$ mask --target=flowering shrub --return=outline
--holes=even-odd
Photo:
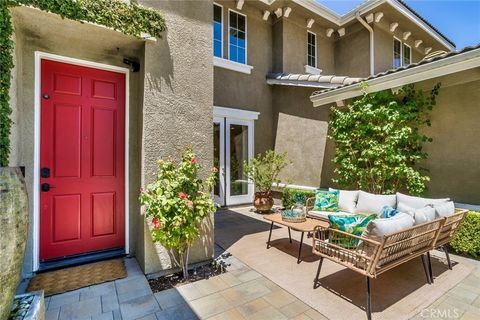
[[[166,161],[158,160],[158,171],[156,180],[140,191],[140,203],[145,206],[146,221],[151,224],[151,232],[154,242],[159,243],[168,249],[176,250],[180,259],[177,264],[182,266],[184,278],[188,278],[188,255],[190,247],[200,233],[200,225],[205,218],[215,211],[216,207],[211,195],[215,181],[215,167],[205,181],[198,178],[198,173],[201,168],[192,149],[188,148],[182,153],[179,163],[171,158]]]

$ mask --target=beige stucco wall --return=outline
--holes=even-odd
[[[154,44],[147,44],[145,48],[145,59],[144,100],[141,137],[142,145],[141,166],[142,185],[148,184],[155,176],[157,160],[172,155],[177,155],[185,145],[191,145],[198,155],[199,163],[204,166],[204,176],[213,165],[213,121],[212,117],[213,99],[212,32],[212,1],[155,1],[138,1],[143,5],[154,8],[162,13],[166,21],[167,29],[163,37]],[[146,274],[156,273],[174,267],[171,254],[162,247],[153,244],[146,224],[140,223],[135,232],[137,243],[137,259]],[[194,245],[190,253],[190,263],[207,260],[213,258],[213,219],[208,219],[205,223],[201,237]]]
[[[369,33],[363,26],[357,23],[346,28],[346,34],[335,42],[335,74],[337,75],[355,77],[365,77],[369,75]]]
[[[12,92],[17,92],[12,98],[12,106],[16,115],[16,127],[13,132],[12,147],[16,156],[11,158],[11,165],[18,166],[26,166],[26,181],[30,204],[30,218],[29,235],[23,272],[25,276],[31,273],[33,265],[33,182],[34,144],[34,76],[34,52],[39,51],[117,66],[125,67],[122,61],[124,56],[134,57],[143,62],[143,42],[131,37],[101,27],[65,20],[55,15],[28,8],[13,8],[12,13],[16,33],[15,50],[17,67],[13,82],[15,87]],[[137,201],[140,184],[138,166],[134,165],[139,163],[138,135],[139,93],[143,91],[142,73],[130,73],[129,93],[130,117],[130,123],[129,132],[130,136],[129,153],[130,172],[129,176],[130,186],[130,235],[134,234],[139,212]],[[131,254],[135,254],[134,237],[130,237]]]

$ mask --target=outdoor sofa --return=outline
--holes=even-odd
[[[367,299],[366,308],[367,318],[371,320],[371,295],[370,278],[375,278],[382,273],[410,260],[421,257],[428,284],[433,283],[433,277],[429,251],[435,248],[442,247],[446,255],[449,268],[452,268],[448,253],[444,246],[449,243],[464,217],[467,210],[454,208],[453,202],[448,199],[432,199],[408,196],[400,193],[391,196],[375,195],[361,191],[340,191],[339,202],[340,212],[322,212],[313,210],[313,199],[307,199],[307,215],[314,218],[328,221],[328,214],[353,215],[360,213],[379,213],[384,205],[393,205],[401,212],[390,218],[379,218],[369,222],[364,232],[359,236],[333,228],[316,227],[313,236],[313,253],[321,257],[314,282],[314,289],[319,286],[319,277],[324,257],[365,276],[367,281]]]

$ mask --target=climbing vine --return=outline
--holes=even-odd
[[[12,124],[11,116],[12,110],[9,104],[9,92],[11,84],[11,73],[13,66],[13,27],[8,7],[21,6],[28,6],[60,15],[61,17],[77,21],[94,23],[105,26],[129,35],[140,37],[143,32],[155,37],[161,37],[161,33],[165,30],[165,21],[161,14],[154,10],[142,6],[133,1],[129,4],[119,0],[0,0],[0,100],[0,166],[7,166],[10,152],[10,142],[9,138]]]

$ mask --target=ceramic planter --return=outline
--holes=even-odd
[[[255,192],[255,196],[253,204],[257,211],[262,212],[266,212],[270,211],[273,206],[274,202],[271,192]]]

